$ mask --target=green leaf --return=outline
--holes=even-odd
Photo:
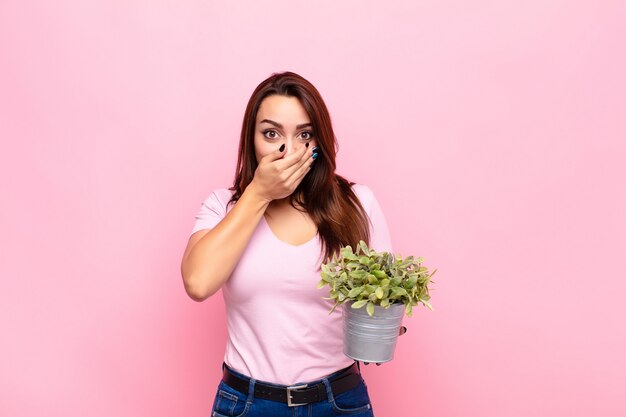
[[[349,270],[354,270],[359,269],[360,265],[358,262],[349,262],[346,264],[346,268]]]
[[[327,285],[329,284],[323,280],[320,280],[317,285],[317,289],[320,289],[326,286]]]
[[[372,274],[368,274],[367,277],[369,283],[372,284],[378,284],[379,282],[375,275]]]
[[[408,295],[408,292],[403,288],[393,288],[392,291],[393,296],[399,296]]]
[[[370,301],[370,302],[367,303],[367,307],[366,308],[369,315],[369,316],[373,316],[375,308],[374,303]]]
[[[387,274],[383,271],[376,269],[375,269],[370,272],[377,278],[380,279],[384,279],[388,278]]]
[[[366,277],[368,274],[366,271],[362,270],[358,270],[354,271],[350,271],[349,276],[352,278],[358,279],[362,279]]]
[[[408,303],[410,304],[406,304],[405,308],[405,312],[408,317],[411,317],[412,315],[412,304]]]
[[[384,291],[382,287],[378,287],[375,292],[376,295],[378,299],[382,299],[384,295]]]
[[[349,299],[350,298],[354,298],[356,297],[363,292],[364,288],[364,287],[360,286],[362,287],[356,287],[350,290],[348,294]]]
[[[370,252],[369,248],[367,246],[363,240],[362,239],[359,243],[359,246],[363,253],[365,255],[369,256]]]
[[[332,314],[332,313],[336,308],[339,304],[340,303],[335,303],[329,313],[329,315]]]
[[[388,298],[390,294],[390,290],[389,287],[385,287],[387,286],[381,288],[383,288],[383,298]]]
[[[372,285],[366,284],[364,287],[364,293],[370,294],[375,292],[376,289],[377,288]]]
[[[368,300],[359,300],[352,304],[351,308],[360,308],[364,306],[364,305],[368,303]]]
[[[351,247],[349,246],[345,246],[347,247],[342,248],[340,252],[341,253],[341,257],[348,260],[357,260],[358,258],[353,252]]]
[[[406,283],[409,286],[407,287],[405,284],[405,288],[414,288],[417,282],[417,274],[416,276],[410,277]]]

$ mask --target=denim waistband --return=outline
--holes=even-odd
[[[325,378],[329,381],[333,381],[337,377],[341,375],[354,366],[354,363],[348,366],[314,381],[301,381],[296,383],[292,385],[296,385],[305,383],[311,385],[323,382],[323,378]],[[234,370],[224,362],[222,364],[222,372],[226,367],[232,373],[237,376],[249,382],[252,378]],[[285,388],[291,385],[286,385],[277,384],[261,380],[255,380],[256,382],[272,386],[281,388]],[[360,375],[360,365],[358,361],[355,361],[357,367]]]

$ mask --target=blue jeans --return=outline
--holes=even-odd
[[[341,416],[374,417],[373,410],[364,379],[360,377],[361,381],[356,387],[337,395],[333,394],[328,380],[344,371],[342,369],[316,381],[308,382],[309,386],[322,381],[325,385],[328,399],[304,405],[290,407],[287,403],[278,402],[254,397],[254,388],[256,380],[233,370],[223,362],[222,367],[227,367],[232,373],[249,382],[249,392],[245,394],[238,391],[225,384],[223,380],[219,383],[212,410],[211,417],[261,417],[265,416],[278,417],[320,417]],[[287,386],[260,381],[265,384],[277,387],[285,387]]]

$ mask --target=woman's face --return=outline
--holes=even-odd
[[[278,95],[272,95],[267,97],[262,101],[256,116],[254,140],[254,144],[257,163],[266,155],[277,150],[285,143],[285,156],[292,153],[309,143],[310,148],[316,145],[310,119],[307,113],[298,98]]]

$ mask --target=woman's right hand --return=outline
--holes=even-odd
[[[314,160],[312,157],[315,147],[311,148],[303,146],[299,149],[288,155],[283,157],[285,150],[284,146],[271,153],[263,157],[260,161],[251,184],[258,195],[269,202],[287,197],[293,193],[310,169]]]

